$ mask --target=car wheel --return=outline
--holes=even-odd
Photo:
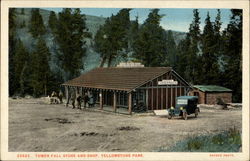
[[[195,112],[195,117],[199,116],[198,115],[198,109],[196,109]]]
[[[186,120],[187,120],[187,112],[183,112],[183,119]]]

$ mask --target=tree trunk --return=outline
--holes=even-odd
[[[112,66],[111,65],[111,64],[113,57],[111,56],[109,56],[108,63],[108,67]]]
[[[105,55],[102,59],[99,67],[103,67],[106,60],[106,56]]]
[[[45,98],[47,95],[47,85],[45,83]]]

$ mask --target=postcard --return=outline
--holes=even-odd
[[[1,160],[142,160],[234,160],[245,161],[249,159],[249,1],[125,1],[104,1],[100,0],[90,1],[27,1],[3,0],[1,6]]]

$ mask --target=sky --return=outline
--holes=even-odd
[[[187,8],[189,9],[181,8],[161,8],[158,14],[162,14],[166,15],[162,18],[161,23],[161,25],[164,29],[177,31],[188,32],[189,26],[193,19],[193,8]],[[81,12],[84,14],[89,15],[106,17],[110,17],[112,14],[115,15],[118,13],[121,8],[81,8]],[[140,25],[144,22],[148,15],[151,9],[152,8],[135,8],[130,11],[130,20],[134,20],[137,15],[138,17]],[[199,9],[200,16],[200,20],[201,24],[200,25],[200,29],[203,30],[204,26],[204,22],[208,12],[209,12],[210,17],[212,22],[214,21],[217,14],[217,8],[215,9]],[[222,30],[227,27],[228,22],[229,24],[231,13],[230,9],[220,9],[221,11],[221,17],[222,25],[221,30]],[[44,8],[42,9],[52,10],[56,12],[60,12],[63,8]]]

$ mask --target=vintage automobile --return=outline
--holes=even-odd
[[[176,98],[176,104],[175,108],[173,107],[169,108],[168,111],[168,118],[170,119],[174,116],[182,116],[183,118],[183,119],[187,120],[187,115],[194,114],[195,114],[195,117],[197,117],[200,110],[198,106],[197,108],[198,98],[197,96],[180,96]]]

